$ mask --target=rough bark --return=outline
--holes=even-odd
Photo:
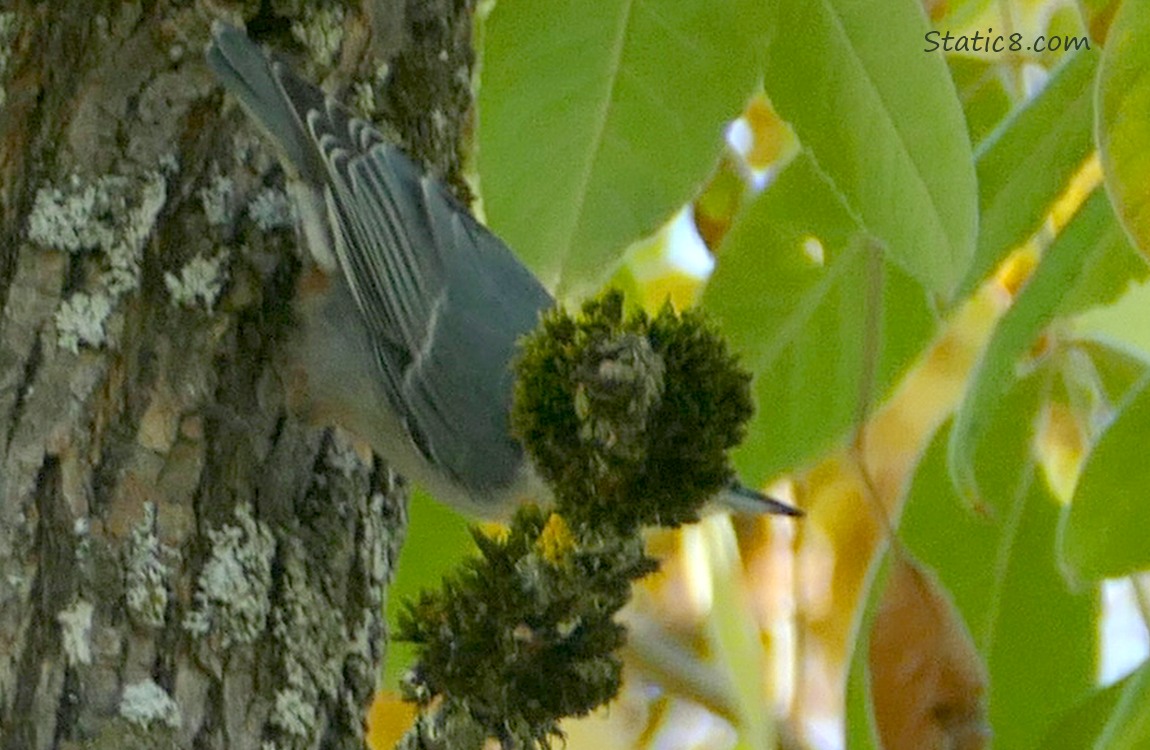
[[[275,160],[235,107],[228,106],[201,59],[212,16],[223,4],[54,1],[0,3],[0,536],[0,749],[360,747],[363,708],[374,689],[385,646],[384,597],[405,524],[404,492],[382,465],[343,435],[303,425],[287,411],[278,369],[292,324],[290,298],[300,263]],[[333,70],[327,82],[384,111],[406,145],[458,185],[458,145],[469,102],[470,3],[412,1],[409,9],[383,1],[342,9],[320,3],[238,3],[229,12],[269,39],[292,40],[291,28],[336,34],[338,54],[303,65],[308,74]],[[316,50],[315,40],[299,32],[299,49]],[[382,75],[378,53],[388,55],[390,76]]]

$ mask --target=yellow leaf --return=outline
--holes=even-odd
[[[378,690],[375,695],[367,715],[366,745],[371,750],[392,750],[414,723],[416,713],[414,705],[402,700],[394,691]]]

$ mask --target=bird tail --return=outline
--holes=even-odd
[[[322,91],[297,77],[283,64],[274,60],[241,30],[221,21],[216,21],[213,27],[213,38],[206,53],[207,62],[225,87],[235,96],[276,142],[290,164],[304,181],[316,184],[324,182],[325,170],[308,124],[310,112],[330,117],[328,100]]]

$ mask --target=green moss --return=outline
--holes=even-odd
[[[569,519],[611,524],[622,530],[656,524],[672,526],[696,520],[701,506],[734,477],[725,452],[739,442],[752,411],[749,374],[740,368],[721,337],[697,310],[678,314],[668,305],[652,318],[640,311],[625,313],[621,293],[610,291],[585,304],[577,317],[560,307],[548,314],[537,331],[524,342],[517,366],[518,383],[512,418],[514,429],[544,477],[554,489],[561,513]]]
[[[615,652],[624,640],[624,629],[612,618],[629,598],[630,582],[654,570],[654,562],[644,556],[640,539],[582,528],[573,530],[573,543],[557,554],[547,514],[532,506],[518,512],[507,535],[497,539],[474,533],[481,554],[446,582],[441,592],[425,593],[401,617],[398,638],[419,644],[418,691],[423,696],[443,696],[447,705],[440,710],[456,724],[466,716],[488,736],[515,740],[519,747],[547,746],[562,717],[583,715],[612,698],[618,690],[621,664]]]
[[[401,618],[399,638],[417,643],[421,655],[408,692],[428,709],[415,730],[440,739],[438,747],[478,747],[487,736],[514,747],[548,747],[562,717],[583,715],[616,696],[622,668],[617,653],[626,631],[612,618],[628,599],[632,582],[652,571],[656,564],[644,555],[638,528],[651,524],[675,525],[696,519],[701,507],[734,477],[725,452],[740,440],[751,410],[750,375],[740,369],[721,338],[698,312],[677,314],[668,306],[654,316],[625,310],[621,293],[611,291],[585,304],[577,316],[556,308],[524,342],[517,364],[517,388],[512,417],[514,429],[557,499],[557,513],[549,516],[534,507],[519,510],[506,537],[495,539],[475,533],[481,554],[435,593],[425,593]]]

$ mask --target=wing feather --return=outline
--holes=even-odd
[[[207,58],[213,69],[281,145],[301,180],[320,194],[326,206],[335,261],[347,283],[374,353],[381,386],[412,442],[437,471],[446,473],[469,492],[493,490],[512,484],[522,466],[522,450],[511,436],[508,424],[513,385],[510,367],[519,337],[534,328],[540,311],[552,305],[552,297],[497,237],[476,221],[439,180],[433,179],[373,127],[271,58],[239,31],[219,23]]]

